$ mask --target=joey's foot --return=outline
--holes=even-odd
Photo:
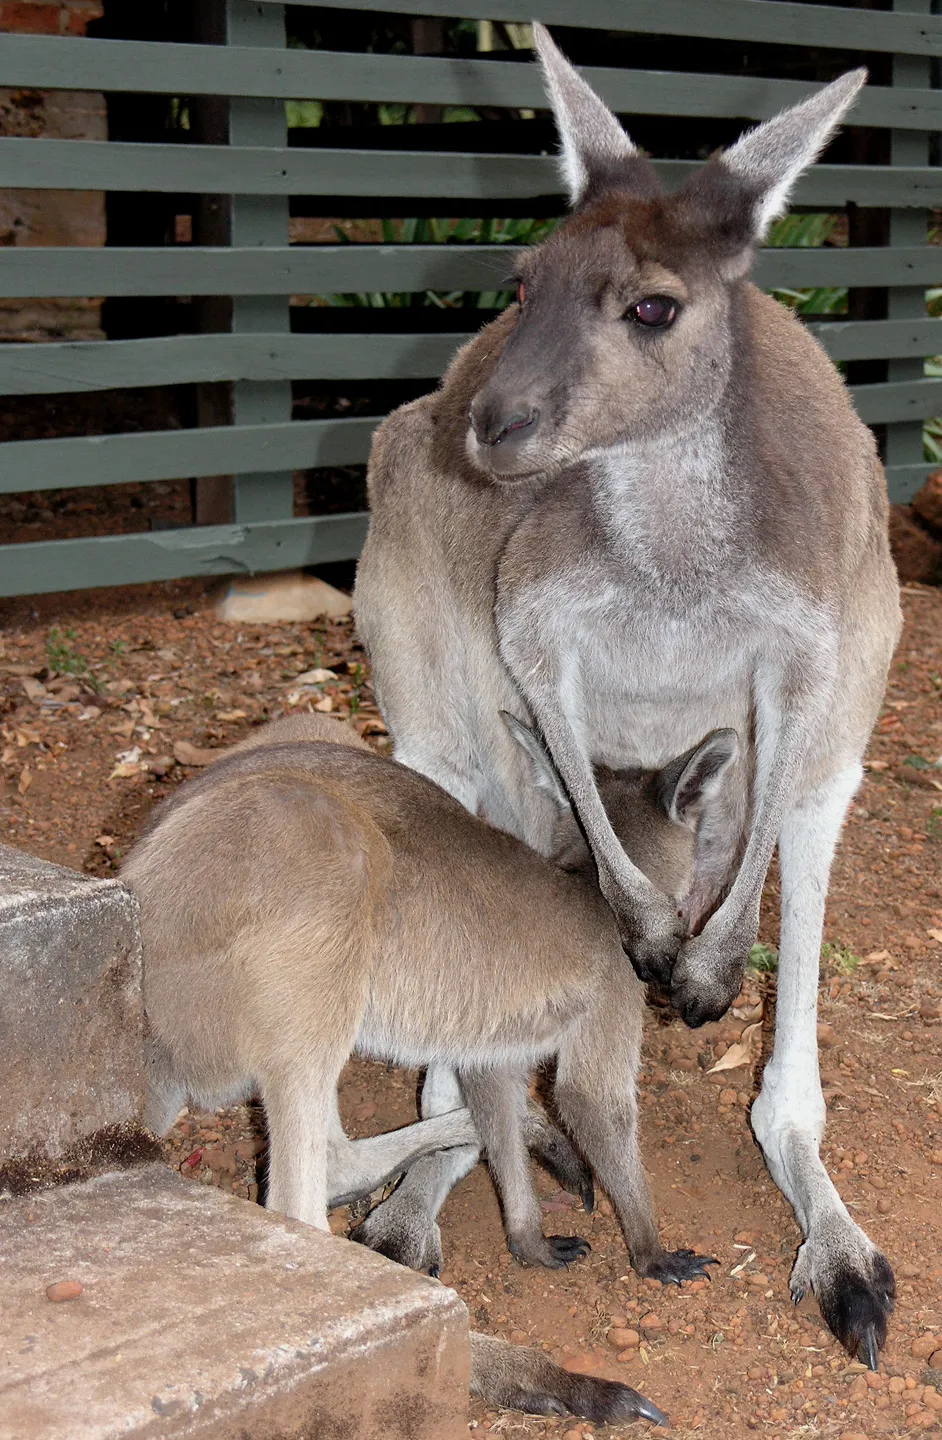
[[[350,1239],[369,1248],[406,1267],[438,1277],[443,1261],[440,1230],[438,1224],[427,1216],[388,1208],[392,1202],[388,1200],[375,1208],[350,1234]]]
[[[528,1148],[531,1154],[557,1181],[561,1187],[570,1193],[579,1197],[586,1213],[592,1213],[595,1201],[592,1171],[575,1149],[565,1134],[542,1116],[527,1138]]]
[[[688,1027],[693,1028],[718,1020],[725,1014],[740,990],[752,941],[745,943],[735,940],[714,939],[706,932],[685,942],[681,950],[671,978],[671,1002]]]
[[[508,1237],[508,1246],[512,1255],[518,1262],[528,1266],[542,1266],[555,1269],[566,1268],[575,1261],[583,1258],[591,1252],[590,1243],[580,1236],[551,1235],[547,1236],[539,1235],[531,1236],[517,1235]]]
[[[889,1262],[855,1226],[856,1233],[841,1245],[816,1242],[811,1236],[800,1248],[790,1281],[791,1295],[796,1304],[810,1288],[818,1301],[825,1322],[850,1355],[875,1371],[879,1364],[879,1352],[885,1344],[889,1317],[894,1308],[895,1279]]]
[[[664,1284],[674,1284],[679,1286],[685,1281],[706,1277],[710,1278],[706,1267],[719,1264],[718,1259],[701,1256],[689,1249],[681,1249],[674,1252],[665,1251],[643,1266],[635,1267],[643,1277],[657,1280]]]
[[[472,1332],[471,1341],[471,1391],[489,1405],[543,1415],[562,1416],[573,1414],[598,1423],[617,1423],[641,1418],[657,1425],[668,1425],[668,1418],[660,1409],[631,1387],[616,1382],[563,1370],[541,1352]]]

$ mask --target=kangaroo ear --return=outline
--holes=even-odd
[[[617,184],[643,194],[657,194],[660,188],[653,170],[624,131],[615,116],[563,55],[544,26],[536,21],[532,27],[535,47],[543,70],[544,82],[561,139],[560,165],[571,206],[577,208],[593,191]]]
[[[500,710],[501,717],[511,735],[528,755],[532,763],[534,783],[536,787],[550,793],[560,808],[566,810],[570,809],[570,803],[558,774],[547,750],[535,732],[523,722],[509,712]]]
[[[832,136],[868,78],[868,70],[861,68],[846,73],[804,101],[746,133],[731,148],[715,157],[720,166],[737,177],[751,193],[753,240],[760,241],[772,221],[786,212],[790,193],[799,176],[814,162]]]
[[[673,821],[695,829],[706,806],[720,790],[724,773],[739,753],[738,733],[729,727],[712,731],[697,745],[668,764],[659,774],[657,780],[657,794],[662,807]]]

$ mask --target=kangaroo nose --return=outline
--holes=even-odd
[[[489,447],[497,446],[511,437],[517,438],[535,427],[541,414],[537,407],[521,403],[505,409],[487,405],[472,406],[469,416],[470,424],[479,443]]]

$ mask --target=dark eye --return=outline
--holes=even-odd
[[[669,326],[676,318],[678,311],[677,303],[667,296],[656,295],[644,298],[629,308],[626,317],[647,328],[663,328]]]
[[[516,297],[518,305],[523,306],[526,294],[526,287],[524,281],[518,281],[516,288]]]

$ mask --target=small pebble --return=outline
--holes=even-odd
[[[608,1341],[615,1349],[621,1351],[638,1347],[640,1343],[640,1336],[639,1331],[631,1328],[614,1328],[608,1332]]]
[[[45,1288],[45,1296],[49,1301],[57,1303],[77,1299],[83,1292],[83,1284],[76,1280],[66,1280],[52,1283]]]
[[[925,1334],[913,1341],[910,1348],[910,1352],[914,1358],[927,1359],[932,1355],[937,1346],[936,1337],[932,1334]]]

